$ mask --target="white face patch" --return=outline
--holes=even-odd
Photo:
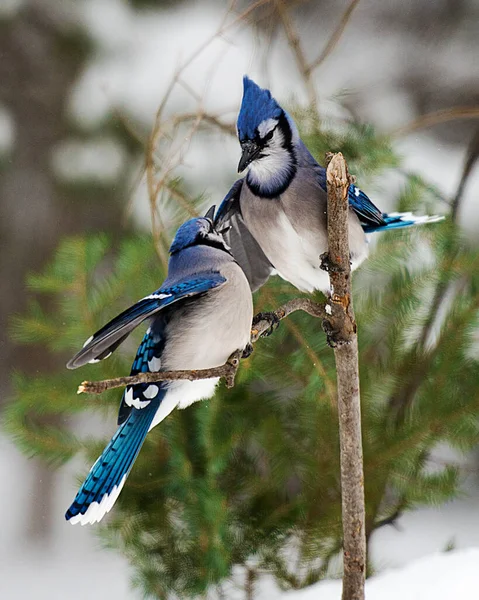
[[[258,127],[258,131],[260,138],[265,138],[267,134],[271,132],[277,125],[279,120],[270,118],[261,122]]]
[[[274,185],[272,186],[280,185],[285,178],[289,177],[294,163],[294,158],[289,150],[284,147],[284,135],[280,129],[275,129],[272,138],[261,151],[262,156],[251,163],[249,167],[249,176],[254,184],[267,186]]]

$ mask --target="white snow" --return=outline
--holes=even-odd
[[[479,547],[427,556],[417,560],[399,569],[390,570],[369,578],[366,583],[366,600],[476,600],[479,596],[478,590],[479,582]],[[307,589],[271,596],[271,600],[279,599],[288,600],[340,600],[341,596],[342,585],[339,580],[321,582]]]

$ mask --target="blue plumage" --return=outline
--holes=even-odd
[[[320,256],[328,251],[326,170],[319,165],[301,140],[294,122],[270,94],[245,76],[243,99],[237,121],[239,139],[242,152],[238,167],[239,173],[247,169],[246,176],[235,183],[218,210],[215,221],[217,228],[232,226],[226,237],[234,255],[245,271],[253,291],[262,285],[273,271],[301,290],[310,291],[317,289],[329,293],[329,278],[321,268]],[[417,217],[411,214],[383,213],[355,184],[349,187],[349,237],[352,269],[356,268],[368,255],[368,244],[365,234],[388,229],[394,229],[442,220],[442,217]]]
[[[150,319],[150,324],[137,351],[131,370],[131,375],[167,370],[211,368],[223,364],[234,351],[244,349],[249,342],[252,317],[252,301],[247,279],[234,259],[220,234],[216,231],[210,217],[189,220],[180,227],[170,249],[168,277],[160,288],[117,316],[93,335],[66,366],[74,368],[106,358],[143,320]],[[195,381],[170,381],[128,385],[122,397],[118,418],[119,428],[90,472],[65,516],[72,523],[84,524],[97,522],[111,509],[119,494],[149,430],[158,424],[176,407],[185,408],[193,402],[213,395],[218,378]],[[213,215],[214,208],[207,213]]]
[[[85,481],[80,488],[72,504],[65,514],[65,518],[73,524],[82,523],[82,518],[90,508],[88,523],[94,523],[100,520],[107,511],[112,507],[122,488],[129,472],[142,446],[161,401],[165,394],[165,389],[159,389],[157,395],[144,410],[133,409],[126,421],[119,428],[99,458],[93,466]]]
[[[238,133],[240,141],[248,139],[254,139],[258,133],[257,128],[260,123],[270,118],[279,118],[283,112],[280,106],[272,96],[269,90],[262,89],[253,81],[245,75],[243,79],[243,84],[244,90],[241,108],[237,122]]]
[[[94,334],[85,344],[81,351],[76,354],[67,364],[68,369],[73,369],[89,362],[95,362],[108,357],[139,323],[172,304],[190,297],[204,293],[224,283],[226,279],[217,272],[205,272],[193,277],[189,276],[168,286],[168,278],[163,286],[131,307],[120,314]]]

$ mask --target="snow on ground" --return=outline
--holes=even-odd
[[[126,560],[116,552],[103,549],[94,528],[73,526],[66,522],[63,515],[76,492],[77,474],[86,470],[81,460],[72,461],[64,468],[55,473],[52,481],[53,499],[50,518],[42,513],[41,501],[34,502],[36,465],[19,454],[11,442],[0,434],[0,477],[3,492],[0,496],[1,532],[0,541],[0,598],[7,600],[23,600],[33,597],[37,600],[78,600],[102,598],[120,600],[136,600],[142,596],[130,588],[131,570]],[[51,520],[52,524],[47,537],[35,539],[28,530],[36,507],[35,518]]]
[[[177,64],[214,33],[222,16],[217,4],[197,2],[137,15],[123,0],[87,0],[73,4],[99,49],[78,79],[71,96],[70,114],[85,130],[99,125],[111,110],[119,110],[125,117],[140,121],[146,132]],[[0,476],[5,494],[0,495],[0,511],[2,515],[0,598],[19,600],[35,595],[36,600],[107,598],[135,600],[141,596],[129,587],[131,571],[125,560],[114,552],[103,550],[93,528],[71,527],[62,517],[75,492],[75,474],[82,471],[81,460],[74,461],[55,474],[51,537],[35,546],[27,535],[25,523],[34,507],[33,497],[35,469],[0,435]],[[437,508],[423,508],[400,517],[397,529],[386,527],[375,534],[371,547],[374,565],[381,570],[400,565],[398,570],[386,570],[367,582],[368,600],[429,600],[479,598],[477,567],[479,560],[479,494],[476,482],[464,497]],[[407,95],[398,88],[393,79],[406,70],[419,47],[401,36],[376,30],[371,15],[372,0],[365,0],[358,8],[348,31],[328,61],[320,69],[317,79],[323,113],[338,110],[333,98],[340,90],[352,90],[363,102],[362,115],[386,130],[405,124],[415,116]],[[247,71],[281,100],[305,102],[305,93],[289,49],[276,41],[268,57],[268,74],[265,70],[261,43],[244,28],[218,40],[185,72],[185,79],[201,96],[205,91],[205,107],[233,119],[241,97],[241,76]],[[215,202],[235,176],[239,150],[234,140],[210,138],[208,146],[199,138],[192,143],[182,172],[200,192],[207,191]],[[450,196],[458,185],[465,149],[441,145],[427,132],[402,139],[399,146],[406,158],[406,166],[420,171]],[[458,86],[472,66],[455,42],[453,56],[450,44],[443,44],[442,50],[421,48],[421,58],[448,75],[453,67]],[[82,157],[80,176],[97,176],[92,161],[99,149],[104,156],[104,146],[83,146],[66,139],[58,149],[71,152],[67,157],[52,156],[56,168],[67,178],[73,171],[67,163]],[[290,598],[331,600],[340,598],[340,583],[332,580],[303,591],[283,594],[259,586],[258,599]],[[479,171],[477,167],[466,191],[462,222],[478,230]],[[319,53],[317,38],[326,39],[332,26],[331,22],[311,22],[303,34],[314,41],[308,46]],[[0,144],[9,149],[14,141],[14,124],[0,108]],[[383,180],[376,185],[374,200],[389,209],[391,190]],[[169,113],[192,109],[185,93],[175,95]],[[107,147],[112,177],[122,164],[122,157]],[[444,549],[451,540],[459,550],[447,554],[427,556]],[[19,0],[0,1],[1,6],[19,7]],[[215,70],[211,66],[220,55],[222,59]]]
[[[366,584],[366,600],[476,600],[479,596],[479,573],[478,569],[479,561],[479,547],[438,554],[430,555],[417,560],[400,569],[389,570],[369,578]],[[325,581],[304,590],[281,594],[277,599],[288,600],[340,600],[342,586],[340,581]],[[273,596],[270,600],[277,600]]]

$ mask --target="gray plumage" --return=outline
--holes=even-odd
[[[239,200],[240,210],[246,227],[256,240],[260,240],[263,253],[280,276],[302,291],[312,292],[315,288],[324,291],[329,290],[329,278],[327,273],[320,268],[320,255],[328,251],[327,230],[327,193],[319,186],[317,174],[309,159],[309,152],[303,152],[304,146],[299,146],[297,153],[297,171],[287,190],[275,198],[264,197],[254,194],[247,183],[243,183]],[[349,209],[349,224],[350,250],[353,267],[357,266],[366,258],[368,251],[368,243],[360,222],[354,211]]]
[[[220,229],[225,228],[225,236],[236,258],[244,269],[253,291],[260,287],[274,271],[301,290],[311,292],[316,289],[329,293],[329,276],[320,267],[322,254],[328,252],[326,172],[315,160],[299,137],[298,131],[293,121],[270,94],[245,76],[243,100],[237,124],[242,153],[238,170],[248,169],[246,177],[236,182],[223,201],[215,218],[215,225]],[[349,205],[349,239],[352,270],[358,267],[368,254],[368,241],[365,233],[399,228],[442,220],[442,217],[417,217],[409,213],[382,213],[359,188],[351,184],[348,191]]]
[[[198,218],[189,221],[181,226],[170,249],[168,277],[160,288],[119,315],[90,338],[67,366],[73,368],[108,357],[141,321],[148,319],[150,324],[139,347],[130,374],[168,370],[196,370],[222,366],[234,351],[245,349],[249,345],[253,312],[252,296],[247,278],[231,254],[223,239],[214,228],[210,218]],[[66,519],[73,523],[87,524],[99,521],[113,507],[148,432],[159,423],[175,408],[185,408],[194,402],[213,396],[218,378],[192,381],[180,380],[127,386],[122,399],[118,418],[119,428],[91,470],[66,514]]]

